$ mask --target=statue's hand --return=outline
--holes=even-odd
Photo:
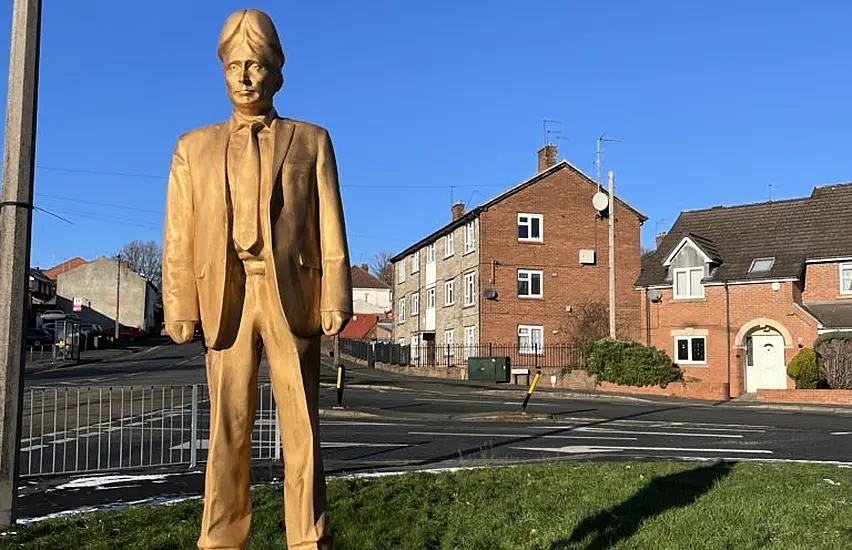
[[[333,336],[339,334],[343,329],[351,318],[351,314],[339,311],[324,311],[321,313],[322,319],[322,327],[325,334],[329,336]]]
[[[174,342],[178,344],[183,344],[192,340],[194,333],[196,321],[178,321],[167,324],[166,329],[169,335]]]

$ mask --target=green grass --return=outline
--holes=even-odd
[[[445,474],[418,473],[377,479],[335,480],[329,484],[330,519],[337,550],[446,549],[478,550],[647,549],[655,550],[746,549],[852,549],[852,470],[826,466],[742,463],[732,466],[708,463],[561,463],[556,465],[467,471]],[[194,549],[200,523],[200,500],[165,506],[141,506],[118,512],[84,514],[69,519],[40,522],[0,538],[0,549]],[[249,550],[284,548],[282,499],[279,486],[254,491],[254,515]]]

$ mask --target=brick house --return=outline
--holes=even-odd
[[[807,198],[682,212],[669,233],[658,238],[657,250],[646,259],[636,285],[642,297],[642,340],[667,352],[682,369],[687,380],[683,394],[704,398],[728,398],[762,389],[788,389],[795,385],[786,375],[786,365],[802,347],[810,347],[820,332],[852,328],[852,242],[847,233],[852,224],[852,184],[816,187]]]
[[[351,278],[354,314],[385,314],[391,311],[391,287],[383,281],[369,272],[369,267],[363,264],[351,266]]]
[[[463,204],[453,205],[451,222],[391,258],[394,268],[394,341],[410,345],[413,359],[422,347],[431,355],[436,345],[444,348],[461,345],[467,354],[480,344],[508,344],[518,346],[520,353],[532,355],[534,349],[542,350],[551,344],[574,343],[579,314],[586,304],[600,304],[608,316],[608,212],[597,212],[591,200],[600,189],[597,183],[567,161],[556,162],[556,147],[549,145],[539,151],[539,173],[465,213]],[[615,217],[617,319],[618,333],[623,338],[637,338],[640,326],[640,304],[633,285],[640,272],[640,227],[647,217],[616,197]]]

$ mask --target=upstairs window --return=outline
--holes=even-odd
[[[518,241],[539,242],[543,241],[543,233],[542,229],[543,221],[543,216],[540,214],[526,214],[522,213],[518,215]]]
[[[398,283],[401,283],[405,282],[405,263],[404,261],[400,261],[396,264],[398,279]]]
[[[432,243],[426,247],[426,263],[431,264],[435,262],[436,256],[436,244]]]
[[[464,248],[464,252],[467,253],[472,252],[475,248],[475,230],[474,219],[466,224],[465,229]]]
[[[434,309],[436,300],[436,289],[434,286],[426,289],[426,309]]]
[[[398,323],[405,323],[406,307],[406,298],[401,298],[398,303],[397,315],[398,317]]]
[[[852,294],[852,263],[846,263],[840,265],[840,290],[841,294]]]
[[[419,292],[411,295],[411,316],[419,314]]]
[[[445,238],[445,258],[454,255],[454,233],[448,233]]]
[[[475,301],[476,292],[475,279],[475,272],[471,272],[464,275],[464,306],[469,306],[474,305]]]
[[[763,273],[767,272],[771,270],[774,264],[775,259],[773,256],[768,258],[758,258],[754,259],[749,268],[748,272],[749,274],[756,273]]]
[[[527,270],[519,270],[517,283],[518,285],[518,297],[530,297],[539,298],[543,296],[542,285],[543,271]]]
[[[696,267],[694,268],[677,268],[673,270],[674,298],[678,299],[697,298],[704,298],[704,288],[701,282],[704,275],[704,267]]]
[[[415,273],[419,271],[420,263],[420,256],[419,251],[414,253],[415,254],[411,256],[411,273]]]

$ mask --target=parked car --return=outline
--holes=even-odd
[[[28,328],[26,332],[26,347],[52,345],[54,340],[52,335],[48,330],[36,328]]]
[[[136,327],[131,327],[119,326],[119,340],[125,340],[136,341],[144,336],[144,332],[140,329]],[[104,333],[107,336],[115,337],[115,327],[113,326],[107,328]]]

